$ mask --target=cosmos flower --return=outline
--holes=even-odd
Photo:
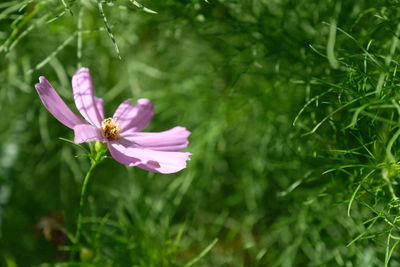
[[[175,173],[185,168],[191,154],[187,152],[177,152],[187,147],[190,132],[183,127],[178,126],[162,132],[141,132],[151,121],[154,111],[152,103],[147,99],[139,99],[136,105],[131,105],[130,98],[120,104],[111,118],[104,118],[103,100],[94,96],[92,81],[89,69],[81,67],[72,78],[73,93],[76,106],[84,119],[72,112],[44,76],[39,77],[39,83],[35,87],[45,107],[56,119],[66,126],[74,130],[74,140],[76,144],[87,142],[99,141],[106,144],[111,155],[116,161],[128,166],[135,166],[152,172],[165,173]]]

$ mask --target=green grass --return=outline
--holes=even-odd
[[[0,2],[0,111],[3,115],[0,127],[0,263],[5,266],[399,266],[399,170],[400,102],[398,73],[400,21],[399,1],[224,0],[150,1],[41,0],[25,1],[7,1]],[[156,111],[154,119],[145,131],[161,131],[180,124],[192,131],[188,150],[194,154],[186,170],[172,175],[155,174],[121,165],[110,158],[97,166],[89,183],[87,199],[84,210],[83,237],[79,245],[81,257],[71,262],[68,257],[76,227],[82,179],[89,168],[89,159],[80,156],[84,150],[59,138],[73,139],[73,133],[53,118],[42,105],[34,89],[38,76],[45,75],[70,107],[74,109],[70,79],[79,66],[90,67],[97,96],[104,98],[106,114],[110,115],[122,100],[147,97],[153,101]],[[48,241],[35,225],[57,221],[61,227]]]

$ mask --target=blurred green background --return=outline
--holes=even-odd
[[[0,266],[386,266],[399,266],[398,244],[398,152],[399,100],[397,71],[400,1],[262,0],[144,0],[139,2],[130,0],[44,0],[16,1],[2,0],[0,6],[0,164]],[[90,67],[97,97],[104,98],[106,114],[111,115],[120,102],[128,98],[149,98],[155,104],[155,116],[146,131],[162,131],[178,125],[187,127],[192,133],[188,150],[193,154],[186,170],[171,175],[153,174],[137,168],[127,168],[110,158],[97,167],[90,182],[85,209],[80,261],[68,262],[69,236],[75,232],[81,182],[90,165],[81,149],[58,138],[73,139],[73,133],[51,116],[43,106],[34,89],[39,76],[45,76],[75,112],[70,81],[79,66]]]

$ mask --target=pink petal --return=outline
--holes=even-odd
[[[163,173],[166,174],[170,173],[174,173],[186,168],[186,161],[191,159],[189,157],[191,154],[187,152],[174,152],[158,151],[133,147],[128,147],[114,141],[108,143],[108,147],[111,154],[114,159],[123,164],[129,166],[136,166],[143,169],[153,172]]]
[[[74,137],[74,143],[79,144],[79,143],[96,141],[100,141],[105,142],[105,139],[103,133],[100,129],[95,126],[87,124],[80,124],[82,125],[77,125],[73,128],[75,136]]]
[[[154,109],[152,104],[150,100],[146,99],[140,99],[137,101],[137,105],[134,106],[130,104],[131,100],[129,99],[120,104],[112,117],[118,121],[119,121],[119,127],[122,131],[127,130],[135,131],[139,131],[145,128],[149,123],[154,113]]]
[[[68,127],[72,129],[76,125],[85,123],[84,120],[79,117],[71,111],[52,86],[46,79],[45,77],[41,76],[39,79],[39,83],[36,84],[35,87],[44,105],[49,112],[58,120],[63,124]]]
[[[104,117],[103,111],[98,109],[102,107],[101,101],[97,100],[94,95],[92,81],[89,69],[85,68],[80,68],[75,74],[72,79],[72,83],[74,98],[76,106],[84,118],[92,124],[96,126],[100,127]]]
[[[104,106],[103,102],[104,102],[102,98],[94,97],[96,107],[99,113],[101,121],[105,120],[104,119]]]
[[[126,131],[121,133],[121,138],[125,139],[133,143],[139,147],[160,151],[178,151],[183,149],[187,147],[188,143],[188,139],[190,132],[186,128],[178,126],[166,131],[160,132],[142,132]]]

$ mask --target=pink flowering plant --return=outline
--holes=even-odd
[[[72,85],[75,104],[84,119],[78,116],[70,110],[45,77],[41,76],[35,87],[44,105],[51,114],[64,125],[74,130],[74,140],[75,144],[97,141],[106,144],[111,155],[116,161],[128,166],[135,166],[152,172],[165,173],[174,173],[186,168],[186,161],[189,160],[190,152],[177,152],[187,147],[190,133],[186,128],[178,126],[163,132],[141,132],[150,122],[154,113],[153,104],[147,99],[139,99],[136,105],[130,105],[130,98],[120,104],[111,118],[104,117],[103,99],[95,97],[90,73],[87,68],[80,68],[72,78]]]
[[[123,102],[118,106],[112,117],[105,118],[104,114],[103,99],[99,98],[94,95],[92,79],[88,68],[81,68],[73,75],[72,84],[75,105],[83,117],[77,115],[68,107],[45,77],[39,77],[39,82],[35,86],[40,98],[47,109],[57,120],[74,131],[74,143],[96,142],[95,148],[90,155],[91,161],[91,167],[84,179],[81,193],[80,208],[78,216],[77,227],[74,243],[78,243],[81,231],[83,206],[87,183],[94,168],[106,157],[107,149],[116,161],[127,166],[134,166],[148,171],[167,174],[174,173],[184,169],[191,153],[179,151],[187,147],[190,133],[186,128],[180,126],[161,132],[141,132],[150,122],[154,113],[153,105],[149,99],[139,99],[136,105],[131,105],[130,99]]]

